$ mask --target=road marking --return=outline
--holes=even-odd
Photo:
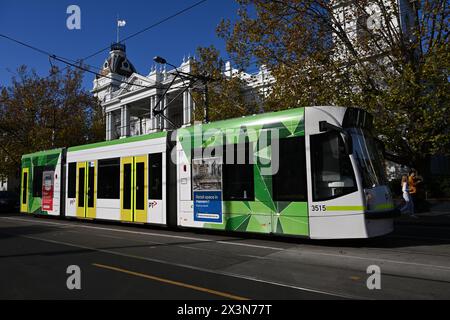
[[[184,264],[174,263],[158,259],[122,253],[120,252],[104,249],[99,249],[91,247],[65,242],[47,239],[31,236],[26,236],[15,234],[10,234],[18,237],[61,245],[82,249],[98,252],[105,253],[128,258],[157,263],[203,272],[218,275],[240,279],[272,285],[312,293],[326,295],[334,297],[349,299],[362,299],[364,298],[348,294],[336,293],[329,292],[313,289],[280,283],[268,280],[264,280],[249,276],[227,272],[202,268]],[[9,233],[3,232],[5,234]]]
[[[268,246],[255,245],[243,243],[236,243],[224,241],[213,241],[220,244],[239,246],[243,246],[247,247],[256,248],[267,249],[277,251],[283,251],[287,249],[283,248],[280,248]]]
[[[243,243],[237,243],[225,241],[219,241],[200,238],[188,237],[182,236],[178,236],[163,234],[146,232],[142,232],[127,230],[116,229],[112,228],[96,227],[84,225],[61,223],[52,223],[41,221],[36,221],[27,219],[17,218],[1,217],[0,219],[16,221],[24,223],[25,222],[35,223],[40,224],[46,224],[64,226],[68,226],[76,228],[81,228],[99,230],[118,232],[132,234],[152,236],[179,239],[196,241],[200,241],[206,243],[217,243],[227,245],[239,246],[243,246],[252,248],[269,249],[267,250],[281,251],[286,250],[286,248],[274,247],[269,246],[255,245]]]
[[[158,277],[136,272],[128,270],[110,266],[94,263],[93,266],[100,268],[118,272],[155,281],[177,286],[194,290],[207,293],[229,299],[234,300],[250,300],[250,299],[231,294],[219,291],[197,286],[176,281],[166,279]]]

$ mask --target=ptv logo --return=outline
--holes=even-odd
[[[153,208],[157,207],[158,203],[155,201],[149,203],[149,208]]]

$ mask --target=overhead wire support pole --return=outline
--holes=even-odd
[[[157,110],[158,106],[159,107],[162,100],[163,99],[164,99],[168,92],[171,88],[177,78],[175,75],[170,84],[166,89],[163,94],[158,100],[158,101],[153,109],[153,116],[155,117],[160,116],[166,120],[172,127],[176,128],[176,126],[169,118],[164,115],[165,108],[161,110]]]
[[[204,123],[209,123],[209,96],[208,81],[216,81],[213,78],[205,76],[199,76],[190,74],[180,71],[173,65],[169,63],[166,63],[170,66],[174,67],[176,72],[178,73],[180,77],[182,77],[186,78],[191,81],[194,80],[198,81],[202,81],[204,86],[204,99],[205,103],[204,112]]]
[[[164,62],[175,69],[175,71],[179,77],[183,80],[183,84],[185,85],[184,80],[186,79],[190,82],[188,86],[183,90],[181,94],[182,94],[188,90],[193,86],[193,81],[195,82],[194,83],[199,80],[199,77],[180,71],[179,71],[177,67],[172,64],[168,63],[168,62],[161,58]],[[204,122],[207,123],[209,122],[208,109],[208,99],[207,88],[207,84],[206,79],[204,82],[206,91],[205,92],[205,115]],[[192,97],[192,92],[191,95]]]
[[[119,19],[119,15],[117,14],[116,24],[116,28],[117,32],[116,30],[117,36],[117,43],[120,43],[120,34]]]
[[[213,78],[205,76],[200,76],[194,75],[180,71],[179,71],[177,67],[170,63],[165,59],[161,57],[157,56],[154,59],[155,62],[162,64],[166,64],[174,68],[177,75],[178,76],[183,79],[187,79],[191,81],[194,80],[199,81],[199,80],[203,82],[204,86],[204,99],[205,103],[204,110],[204,123],[209,123],[209,98],[208,85],[208,81],[215,81]]]

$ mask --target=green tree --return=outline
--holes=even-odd
[[[17,75],[13,77],[11,86],[0,88],[0,175],[18,175],[21,162],[21,155],[54,148],[67,147],[103,140],[105,131],[101,107],[96,99],[82,88],[82,72],[69,69],[64,73],[54,68],[48,77],[39,77],[34,71],[30,71],[24,65],[17,70]]]
[[[236,0],[240,5],[238,22],[223,21],[218,29],[219,35],[226,40],[228,53],[242,69],[254,61],[269,68],[276,81],[272,88],[272,93],[265,106],[266,111],[294,106],[325,105],[357,106],[366,109],[375,115],[377,130],[389,149],[408,160],[408,164],[417,168],[426,174],[428,158],[434,154],[450,154],[450,135],[449,70],[450,52],[448,43],[449,21],[449,8],[447,0],[425,0],[415,1],[413,11],[409,15],[399,11],[396,0],[362,0],[344,1],[312,0]],[[353,26],[345,25],[343,20],[356,22]],[[397,17],[403,13],[401,21]],[[399,29],[400,22],[405,26]],[[343,3],[343,9],[337,9]]]

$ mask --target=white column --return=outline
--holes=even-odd
[[[149,120],[149,127],[148,125],[149,130],[153,131],[154,128],[153,123],[154,116],[153,115],[153,97],[150,97],[149,100],[149,113],[150,111]]]
[[[120,108],[121,113],[120,130],[120,138],[123,138],[124,134],[124,124],[125,120],[123,119],[125,119],[124,114],[124,106],[121,106],[121,110]]]
[[[193,92],[193,90],[192,89],[188,89],[188,109],[187,114],[188,112],[188,119],[190,124],[192,122],[194,117],[195,103],[192,96]]]
[[[154,113],[153,115],[153,111],[156,105],[157,101],[157,97],[156,95],[151,97],[152,115],[152,130],[156,130],[158,129],[157,122],[157,118],[159,117],[155,117]]]
[[[124,108],[125,110],[125,137],[131,136],[130,135],[130,110],[127,104]]]
[[[125,105],[121,107],[121,138],[125,138],[129,136],[130,134],[130,118],[129,107],[126,105]]]
[[[165,97],[163,99],[162,109],[166,108],[168,102],[167,97],[167,95],[165,95]],[[163,126],[163,129],[165,129],[169,127],[169,125],[167,121],[163,118],[162,122]],[[168,109],[169,108],[165,109],[164,114],[165,117],[168,117]]]
[[[192,89],[188,89],[188,91],[189,91],[187,96],[188,98],[188,111],[187,109],[188,117],[188,121],[189,125],[192,121],[193,119],[194,106],[194,102],[192,97],[193,91]]]
[[[188,102],[188,93],[187,91],[183,93],[183,125],[185,125],[189,123],[188,116],[188,107],[189,109]]]
[[[106,140],[108,141],[112,140],[112,125],[113,127],[112,121],[112,117],[113,119],[111,112],[107,112],[109,113],[106,113]]]
[[[160,130],[161,128],[160,121],[161,123],[161,117],[159,114],[157,117],[156,115],[155,122],[155,128],[156,130]],[[157,94],[154,98],[154,103],[155,107],[156,107],[159,100],[159,96]],[[162,101],[158,107],[158,111],[161,107]]]
[[[106,113],[105,116],[105,125],[106,129],[105,136],[106,141],[109,141],[110,140],[109,131],[110,133],[109,120],[109,113]]]
[[[123,106],[121,106],[120,109],[120,129],[119,127],[120,137],[118,138],[122,138],[123,137],[124,129],[124,113]]]

